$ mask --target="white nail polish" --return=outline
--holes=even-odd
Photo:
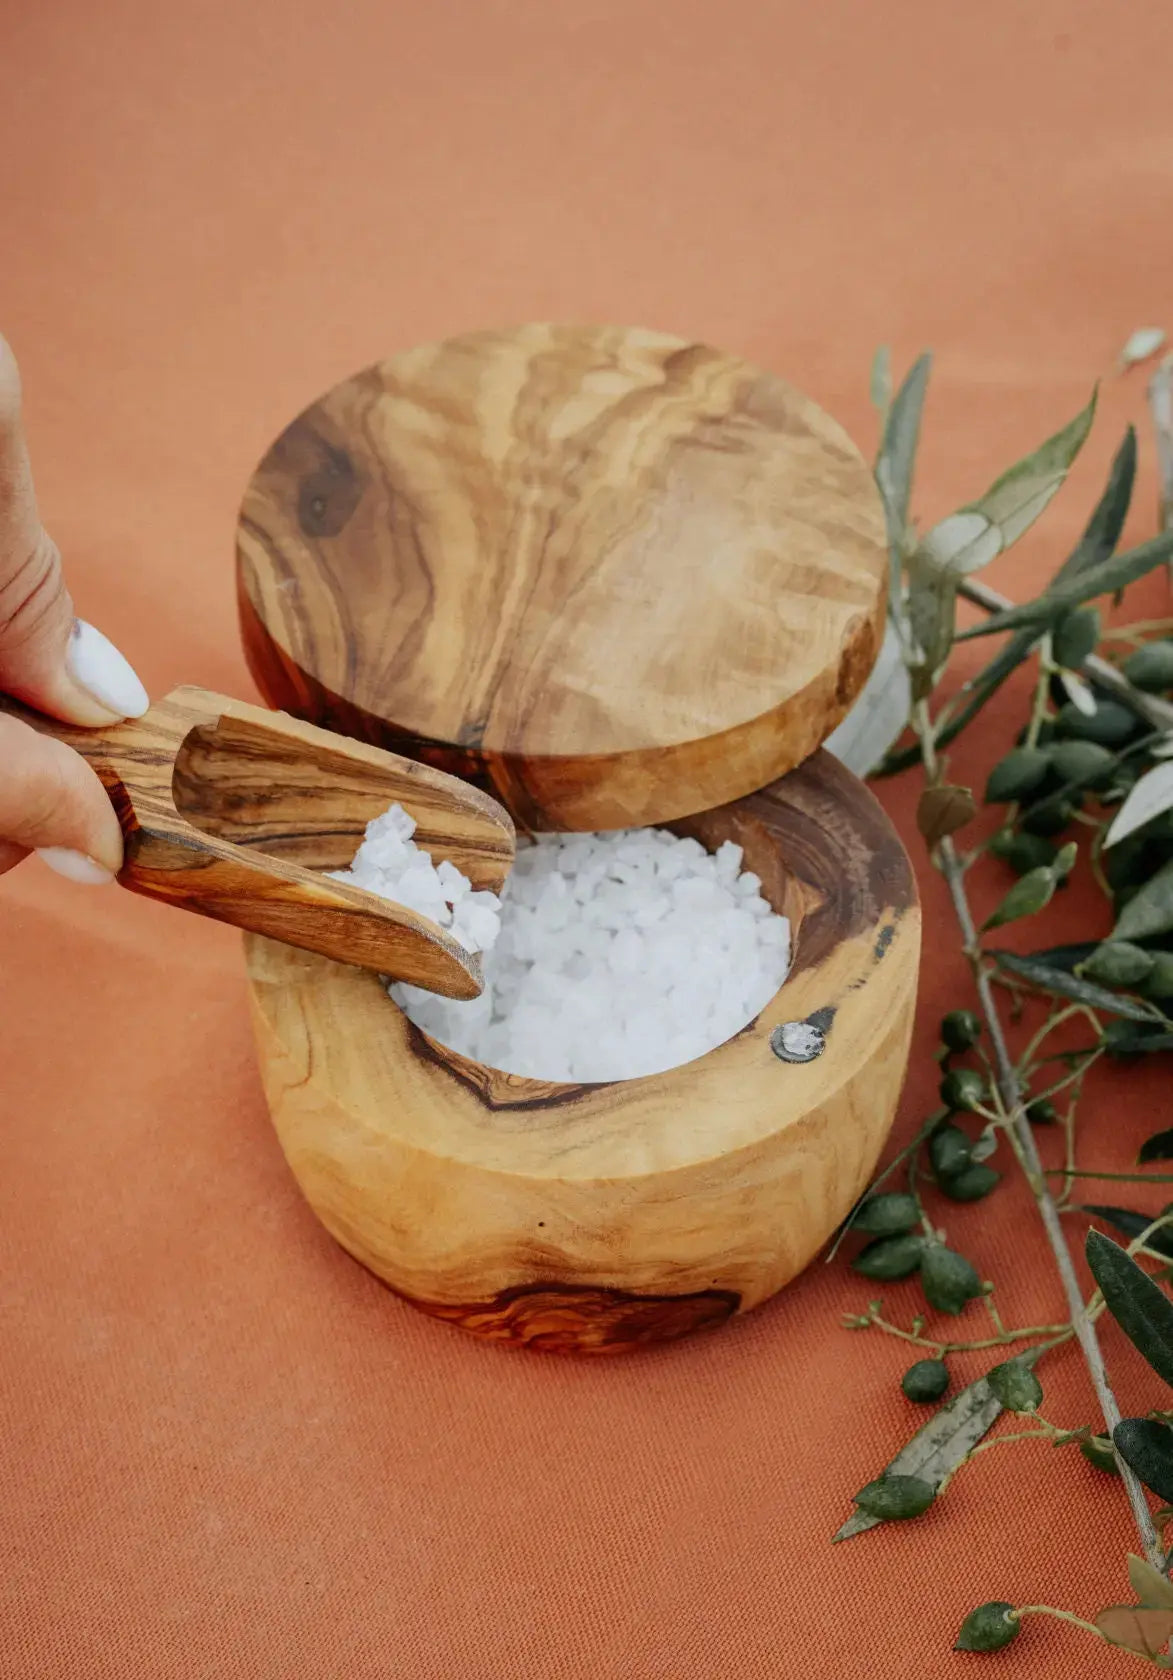
[[[75,621],[67,649],[66,667],[72,680],[102,705],[121,718],[138,718],[149,708],[149,697],[130,664],[106,637],[92,625],[79,619]]]
[[[112,883],[116,878],[109,870],[88,856],[78,851],[65,848],[50,847],[39,848],[37,854],[49,868],[65,878],[78,883],[99,885]]]

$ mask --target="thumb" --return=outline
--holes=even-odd
[[[98,630],[77,619],[63,578],[59,554],[39,519],[21,419],[21,385],[16,361],[7,343],[0,337],[0,689],[52,716],[89,727],[143,714],[150,701],[129,663]]]
[[[111,881],[123,863],[123,840],[116,813],[99,779],[82,757],[64,744],[34,730],[15,718],[0,714],[0,875],[31,851],[38,850],[49,865],[76,881],[93,882]]]

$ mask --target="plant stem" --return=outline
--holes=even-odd
[[[1000,1336],[1005,1336],[1006,1328],[1002,1320],[994,1299],[993,1289],[992,1288],[982,1296],[982,1300],[995,1331]]]
[[[1099,832],[1089,848],[1089,862],[1094,879],[1104,896],[1111,902],[1114,896],[1113,891],[1104,871],[1102,862],[1103,842],[1109,825],[1101,824]]]
[[[1166,356],[1152,374],[1148,387],[1148,396],[1155,435],[1160,485],[1160,513],[1162,530],[1173,528],[1173,357]]]
[[[947,837],[937,846],[937,856],[957,917],[994,1058],[998,1089],[1006,1111],[1006,1123],[1025,1171],[1057,1269],[1070,1314],[1070,1322],[1082,1352],[1109,1437],[1122,1416],[1109,1380],[1100,1344],[1087,1311],[1056,1203],[1049,1189],[1030,1123],[1026,1119],[1022,1092],[1008,1049],[955,848]],[[1159,1570],[1165,1563],[1144,1491],[1133,1471],[1117,1452],[1117,1462],[1146,1558]],[[930,786],[938,780],[938,766],[928,702],[920,700],[915,707],[913,720]]]
[[[931,1242],[934,1237],[934,1229],[927,1215],[919,1189],[919,1150],[913,1149],[908,1158],[908,1188],[915,1204],[923,1233]]]
[[[1018,1620],[1029,1615],[1044,1615],[1063,1621],[1093,1635],[1098,1639],[1107,1642],[1104,1635],[1098,1627],[1069,1612],[1045,1605],[1032,1605],[1019,1608],[1013,1613]],[[1141,1653],[1130,1653],[1137,1656]]]
[[[910,1155],[915,1156],[916,1151],[931,1132],[947,1114],[947,1110],[941,1109],[927,1119],[914,1137],[873,1180],[861,1198],[861,1202],[877,1192],[879,1188]],[[828,1264],[834,1259],[843,1241],[852,1229],[852,1222],[858,1209],[858,1202],[836,1235],[825,1259]]]
[[[1123,1182],[1146,1183],[1173,1183],[1173,1175],[1101,1171],[1087,1169],[1059,1168],[1045,1168],[1047,1175],[1071,1178],[1089,1178],[1099,1180],[1114,1180]]]
[[[1030,748],[1037,747],[1040,732],[1048,710],[1051,674],[1052,670],[1051,639],[1049,634],[1044,637],[1039,651],[1038,670],[1034,695],[1024,745]],[[1014,822],[1012,816],[1007,822]],[[1013,809],[1017,812],[1017,804]]]
[[[874,1313],[869,1315],[870,1324],[885,1333],[919,1347],[935,1350],[939,1358],[952,1353],[965,1353],[1012,1345],[1017,1342],[1039,1338],[1050,1338],[1049,1346],[1058,1345],[1072,1336],[1073,1330],[1069,1324],[1031,1326],[1003,1331],[989,1338],[964,1341],[942,1341],[926,1337],[918,1332],[904,1329],[885,1320],[881,1315]]]
[[[1093,1027],[1099,1030],[1099,1023],[1093,1012],[1082,1002],[1052,1004],[1052,1012],[1031,1039],[1021,1055],[1019,1067],[1029,1072],[1034,1066],[1034,1059],[1042,1044],[1050,1034],[1071,1019],[1081,1015],[1091,1020]]]
[[[1173,730],[1173,704],[1137,689],[1114,665],[1094,654],[1083,663],[1083,673],[1118,698],[1155,729],[1165,732]],[[1014,605],[1012,601],[974,577],[965,577],[959,584],[959,593],[966,599],[991,613],[1002,611]]]
[[[1153,636],[1165,637],[1173,632],[1173,618],[1134,621],[1126,626],[1105,628],[1101,633],[1100,642],[1122,641],[1137,644]]]
[[[1062,1128],[1064,1139],[1064,1162],[1067,1169],[1074,1170],[1076,1159],[1076,1138],[1075,1133],[1078,1104],[1082,1091],[1082,1083],[1077,1083],[1071,1093],[1062,1122]],[[1067,1207],[1074,1189],[1074,1185],[1069,1178],[1056,1202],[1062,1212],[1067,1211]]]
[[[1082,1060],[1080,1066],[1073,1069],[1059,1081],[1037,1093],[1037,1100],[1048,1100],[1083,1078],[1086,1073],[1104,1053],[1102,1046],[1092,1046],[1085,1052],[1081,1052]]]
[[[976,1444],[957,1465],[947,1472],[938,1485],[936,1492],[938,1500],[942,1497],[954,1478],[979,1455],[1002,1445],[1015,1443],[1025,1440],[1042,1440],[1050,1442],[1054,1436],[1045,1429],[1027,1429],[994,1436]]]

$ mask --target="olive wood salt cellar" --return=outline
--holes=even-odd
[[[484,989],[483,963],[446,929],[408,908],[330,876],[350,864],[369,820],[395,802],[412,808],[419,838],[437,863],[447,860],[479,888],[500,889],[514,858],[514,826],[498,803],[454,776],[299,720],[187,685],[173,690],[139,717],[96,729],[71,726],[0,695],[0,711],[69,746],[88,760],[110,797],[125,839],[119,884],[145,897],[456,998],[472,999]]]
[[[564,1085],[507,1074],[448,1051],[407,1020],[373,974],[249,935],[246,950],[268,1106],[288,1161],[316,1214],[344,1247],[419,1309],[490,1339],[561,1351],[610,1352],[680,1336],[760,1304],[808,1263],[864,1189],[890,1126],[905,1069],[919,957],[919,912],[909,859],[867,787],[820,747],[862,688],[881,638],[888,565],[882,511],[866,463],[836,423],[786,382],[716,350],[644,330],[533,325],[469,335],[395,356],[337,385],[280,434],[249,483],[238,526],[239,600],[246,656],[266,699],[287,712],[476,782],[529,831],[665,825],[712,848],[731,838],[793,929],[793,969],[775,998],[736,1037],[681,1068],[620,1082]]]

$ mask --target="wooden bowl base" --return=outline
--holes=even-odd
[[[921,924],[914,880],[902,846],[872,794],[831,756],[821,751],[768,789],[672,825],[713,849],[728,837],[740,843],[773,905],[791,918],[795,957],[786,983],[753,1023],[708,1055],[662,1074],[609,1084],[553,1085],[486,1068],[437,1044],[409,1022],[371,975],[259,939],[247,940],[247,957],[262,1070],[273,1120],[289,1163],[316,1214],[346,1249],[422,1311],[490,1340],[552,1351],[614,1354],[720,1324],[771,1296],[811,1260],[864,1190],[889,1130],[904,1076],[915,998]],[[826,1032],[823,1054],[801,1066],[782,1060],[770,1047],[775,1027],[815,1019]]]

